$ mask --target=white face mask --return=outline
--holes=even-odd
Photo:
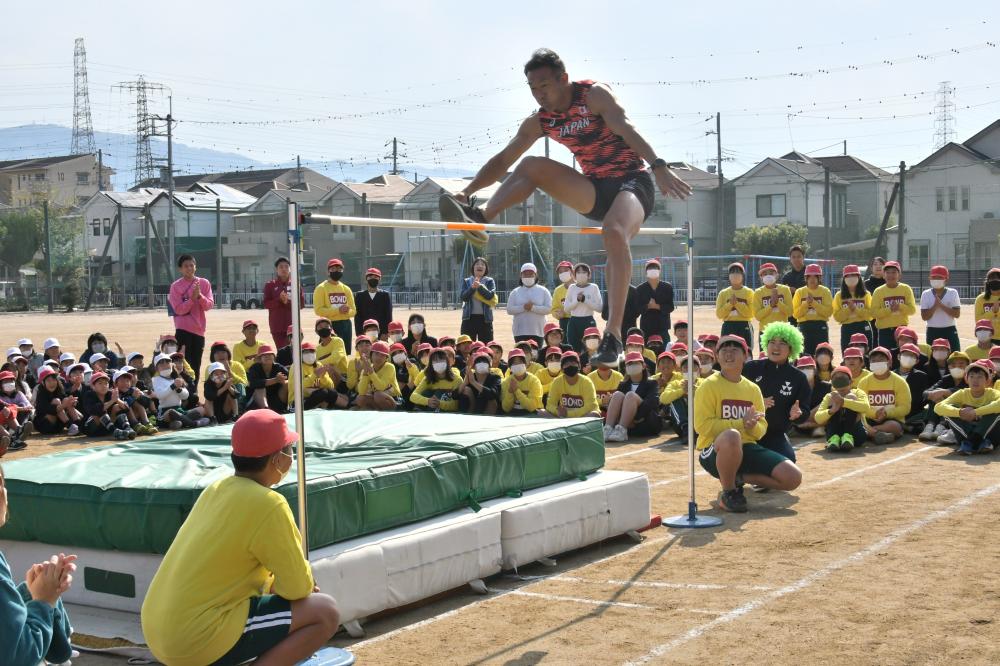
[[[681,353],[679,354],[675,354],[675,356],[678,366],[687,358],[686,354]]]
[[[701,366],[699,371],[701,376],[707,376],[713,372],[713,369],[711,365],[706,364]]]
[[[435,361],[432,365],[433,369],[436,373],[441,374],[445,372],[448,366],[446,361]]]
[[[576,284],[581,287],[586,285],[589,280],[589,276],[584,273],[580,273],[576,275]]]
[[[626,367],[626,371],[630,378],[634,378],[641,377],[643,372],[643,366],[639,364],[630,364]]]
[[[370,340],[374,342],[378,337],[378,331],[376,330],[370,330],[365,332],[365,334],[369,339]]]
[[[423,323],[413,323],[410,327],[411,332],[415,334],[419,334],[423,333],[425,327]]]
[[[976,337],[979,342],[986,342],[991,340],[993,335],[992,331],[986,330],[981,330],[976,332]]]
[[[224,383],[226,378],[225,379],[225,375],[220,373],[220,374],[213,375],[213,377],[212,378],[215,384],[220,385]]]
[[[944,288],[946,280],[936,279],[930,280],[930,284],[933,289],[940,289]]]
[[[558,273],[559,280],[563,283],[568,283],[572,278],[571,272],[567,271],[563,271]]]
[[[949,369],[949,373],[953,379],[957,382],[962,380],[965,375],[965,368],[959,367],[953,367]]]
[[[900,356],[900,364],[901,368],[908,369],[912,368],[916,365],[917,361],[916,357],[910,354],[906,354]]]
[[[526,372],[526,366],[522,363],[518,363],[510,366],[512,374],[519,377],[524,375]]]
[[[949,355],[949,353],[945,351],[932,351],[932,357],[937,361],[945,361]]]
[[[881,375],[886,373],[889,368],[889,364],[886,362],[870,362],[870,371],[876,375]]]
[[[102,343],[96,342],[92,346],[92,351],[96,353],[102,353],[106,350],[106,346]]]
[[[400,342],[403,338],[402,334],[398,333],[393,333],[388,337],[394,342]]]
[[[765,285],[770,286],[774,285],[777,279],[775,275],[769,275],[771,274],[762,276],[762,281]]]
[[[30,358],[33,352],[33,350],[30,346],[26,349],[22,349],[21,351],[21,355],[26,358]]]
[[[524,277],[523,279],[522,277],[522,282],[525,287],[531,287],[535,285],[535,278],[529,277]]]
[[[161,351],[165,354],[169,355],[174,353],[178,350],[176,345],[165,345]]]
[[[490,364],[486,362],[477,362],[474,367],[475,371],[480,374],[484,374],[488,372],[490,368]]]
[[[539,351],[536,349],[532,349],[530,353],[532,360],[537,360],[539,356]]]
[[[303,353],[302,358],[303,362],[310,365],[316,362],[317,355],[314,353]]]
[[[405,353],[398,353],[393,356],[393,362],[398,365],[402,365],[405,361],[407,357]]]
[[[645,272],[648,279],[657,279],[660,277],[661,271],[658,269],[650,269]]]
[[[560,361],[556,360],[557,361],[551,361],[546,364],[549,372],[553,374],[559,373],[561,369],[561,365]]]
[[[815,370],[812,368],[802,368],[801,370],[806,377],[810,381],[814,378],[815,374]]]
[[[168,378],[170,377],[172,373],[172,369],[168,368],[169,369],[160,370],[158,373],[161,377]]]
[[[15,387],[15,383],[11,382],[4,382],[0,387],[5,393],[9,393],[13,392]]]
[[[845,284],[850,288],[856,287],[859,281],[859,278],[855,276],[851,276],[849,277],[845,277],[844,280]]]
[[[600,343],[599,339],[595,338],[589,338],[585,340],[585,345],[588,351],[592,352],[597,350]]]

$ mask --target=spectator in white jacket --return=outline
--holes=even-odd
[[[158,401],[158,424],[165,424],[171,429],[175,430],[184,427],[198,427],[210,424],[208,420],[198,407],[189,411],[183,408],[184,403],[188,400],[189,394],[186,381],[176,373],[172,365],[170,355],[160,354],[154,359],[154,365],[156,372],[152,379],[153,392]]]
[[[591,270],[587,264],[579,263],[574,268],[575,282],[569,286],[563,305],[564,312],[569,315],[569,322],[567,326],[567,341],[577,353],[583,352],[582,341],[584,332],[587,328],[596,326],[594,314],[602,311],[603,299],[597,285],[590,282]]]
[[[512,330],[515,342],[519,342],[533,338],[541,347],[543,338],[543,332],[546,316],[550,313],[552,305],[552,297],[549,291],[544,286],[537,284],[537,267],[531,262],[522,265],[520,273],[521,285],[513,290],[508,297],[507,306],[507,311],[513,318]]]

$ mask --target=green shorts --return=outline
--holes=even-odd
[[[751,474],[770,476],[774,468],[783,462],[790,459],[776,452],[756,444],[744,444],[742,448],[743,457],[737,472],[744,475]],[[716,452],[713,445],[700,451],[699,460],[702,468],[712,476],[718,479],[719,475],[716,463]]]
[[[289,634],[292,619],[291,602],[277,595],[267,595],[251,598],[247,621],[242,635],[235,645],[222,657],[214,663],[214,666],[234,666],[255,659],[284,640]]]

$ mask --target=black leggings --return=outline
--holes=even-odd
[[[339,394],[335,390],[327,389],[315,389],[309,396],[304,398],[303,405],[304,409],[313,409],[317,407],[322,403],[326,403],[328,409],[332,409],[336,407],[336,403]]]
[[[488,342],[493,340],[493,326],[492,322],[487,322],[484,315],[476,314],[471,314],[468,319],[462,320],[460,331],[461,334],[469,335],[473,341],[477,341]]]
[[[183,350],[185,359],[190,365],[193,370],[195,384],[197,384],[200,374],[205,343],[204,337],[182,329],[177,329],[174,336],[177,338],[178,348]]]

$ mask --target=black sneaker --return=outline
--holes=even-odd
[[[731,512],[738,513],[743,513],[748,511],[746,499],[740,488],[729,490],[722,490],[718,497],[718,503],[721,509]]]
[[[18,451],[23,450],[27,447],[27,443],[22,440],[13,440],[7,448],[7,451]]]
[[[608,367],[614,367],[618,366],[623,350],[622,342],[609,331],[605,331],[600,343],[597,352],[590,359],[591,363],[596,363]]]
[[[443,220],[447,222],[459,223],[482,224],[487,223],[484,213],[480,207],[475,206],[475,198],[471,199],[469,203],[464,203],[458,200],[453,194],[442,194],[439,199],[439,211]],[[463,235],[473,244],[479,246],[485,246],[488,241],[488,235],[485,231],[473,230],[462,230]]]

